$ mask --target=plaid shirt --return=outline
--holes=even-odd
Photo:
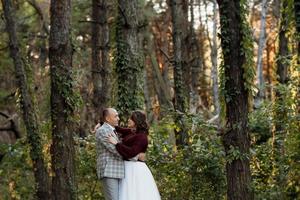
[[[105,123],[101,126],[101,127],[97,129],[96,134],[96,139],[97,161],[97,174],[100,179],[104,177],[113,178],[124,178],[125,174],[124,167],[124,162],[122,157],[117,151],[115,145],[112,144],[105,140],[107,135],[112,133],[117,140],[118,142],[119,140],[118,136],[114,133],[113,129],[109,124]]]

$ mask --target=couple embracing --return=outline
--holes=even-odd
[[[147,165],[143,162],[148,144],[148,126],[145,114],[140,111],[136,111],[132,112],[131,116],[128,120],[128,128],[124,128],[118,127],[119,117],[117,111],[111,107],[103,110],[103,119],[105,121],[101,127],[96,126],[97,164],[97,173],[102,183],[104,195],[106,200],[160,200],[160,195],[153,177]]]

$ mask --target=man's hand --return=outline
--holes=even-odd
[[[119,142],[111,135],[113,134],[109,134],[106,139],[108,142],[114,145],[115,145]]]
[[[143,161],[143,163],[146,159],[146,154],[144,153],[139,153],[138,156],[138,160]]]

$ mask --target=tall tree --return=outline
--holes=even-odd
[[[298,38],[297,41],[297,62],[300,66],[300,0],[294,0],[294,9],[296,25],[297,37]],[[300,85],[299,85],[297,93],[298,105],[298,115],[300,112]]]
[[[189,30],[191,27],[188,19],[189,17],[188,13],[189,9],[189,0],[179,0],[177,6],[178,12],[181,16],[178,20],[179,27],[181,28],[181,35],[180,33],[181,39],[181,46],[182,56],[181,60],[184,85],[184,93],[187,99],[188,102],[190,98],[191,84],[191,76],[192,78],[190,60],[191,55],[190,54],[190,50],[192,42],[191,40],[193,36],[191,35],[193,30]]]
[[[298,41],[297,44],[298,62],[299,64],[300,62],[300,0],[294,0],[294,11],[295,15],[296,27]]]
[[[262,100],[265,94],[264,93],[264,87],[263,68],[263,57],[264,49],[266,41],[266,20],[267,6],[268,4],[267,0],[263,0],[261,4],[261,21],[260,28],[259,43],[257,57],[257,71],[258,89],[259,89],[258,93],[258,97],[257,98],[259,104],[261,100]]]
[[[179,146],[186,145],[188,142],[188,134],[185,128],[184,118],[183,114],[186,112],[187,106],[185,93],[184,88],[182,58],[182,30],[180,20],[183,16],[182,10],[180,8],[180,0],[171,0],[170,3],[171,7],[172,19],[172,30],[174,58],[174,78],[175,100],[175,104],[176,116],[175,121],[179,128],[179,131],[176,131],[176,144]]]
[[[95,113],[99,113],[100,116],[96,116],[96,121],[100,119],[103,108],[106,107],[110,99],[111,83],[109,79],[111,73],[109,57],[109,51],[110,47],[109,42],[109,32],[107,11],[108,9],[108,5],[106,0],[92,0],[92,41],[91,39],[92,45],[92,68],[93,90],[93,99],[92,101],[95,109]]]
[[[249,157],[250,139],[248,128],[248,102],[250,85],[252,82],[253,76],[253,67],[246,61],[253,59],[248,54],[251,49],[251,45],[252,43],[249,38],[250,31],[245,18],[246,13],[245,8],[244,1],[230,0],[218,0],[220,16],[221,34],[221,40],[223,59],[223,65],[222,67],[224,75],[222,80],[224,97],[226,110],[226,129],[222,136],[222,139],[227,158],[226,166],[227,186],[227,198],[230,200],[247,200],[254,199],[251,190],[251,181]]]
[[[51,106],[52,132],[52,144],[51,148],[52,164],[52,169],[54,174],[52,182],[52,189],[53,199],[62,199],[66,200],[75,198],[74,181],[74,149],[72,116],[74,111],[75,98],[73,92],[72,69],[72,60],[71,29],[70,25],[71,15],[71,0],[61,1],[51,0],[50,11],[50,24],[49,53],[51,84],[51,98],[50,96]]]
[[[168,110],[173,107],[171,100],[171,95],[170,88],[171,86],[169,74],[170,68],[172,65],[170,57],[171,53],[171,44],[172,38],[168,36],[170,36],[170,29],[169,29],[171,21],[171,11],[170,6],[160,8],[165,10],[165,12],[162,12],[160,16],[154,19],[154,20],[151,24],[152,32],[154,37],[153,39],[153,43],[149,42],[149,50],[151,53],[151,61],[153,69],[153,78],[155,79],[157,94],[158,100],[160,107],[160,111],[159,115],[164,116],[166,110]],[[150,49],[153,45],[152,50]]]
[[[139,53],[140,49],[138,37],[138,12],[139,8],[137,0],[128,1],[126,0],[118,0],[118,14],[117,18],[115,35],[116,39],[115,60],[116,70],[117,74],[118,92],[118,99],[117,108],[121,115],[121,120],[124,122],[126,118],[132,110],[136,109],[141,108],[142,99],[142,88],[141,79],[143,75],[141,60]]]
[[[23,119],[25,124],[27,135],[27,139],[30,145],[30,156],[32,160],[33,164],[34,175],[36,184],[35,186],[36,190],[35,194],[37,199],[50,199],[50,181],[46,166],[43,157],[43,148],[41,142],[41,137],[39,133],[38,124],[34,107],[33,99],[30,95],[30,91],[26,74],[25,66],[26,64],[22,58],[20,47],[17,36],[17,31],[15,10],[13,9],[12,0],[2,0],[2,4],[5,18],[6,22],[6,29],[9,36],[9,41],[10,53],[12,58],[14,62],[15,72],[17,85],[19,88],[21,96],[20,97],[21,108],[23,113]]]
[[[285,176],[284,167],[282,166],[285,159],[284,143],[286,136],[286,126],[288,114],[288,109],[285,102],[285,95],[282,90],[282,86],[287,86],[288,82],[288,69],[289,65],[288,58],[289,54],[287,33],[288,29],[288,20],[287,16],[288,8],[288,0],[281,0],[281,12],[279,30],[279,43],[278,47],[277,68],[276,75],[277,73],[277,81],[278,83],[275,89],[276,102],[275,111],[275,132],[273,141],[274,153],[274,170],[277,186],[284,187],[286,178]],[[283,192],[279,194],[280,199],[285,198]]]
[[[288,26],[287,15],[288,4],[287,0],[282,0],[281,3],[281,12],[279,32],[279,42],[277,63],[277,72],[276,70],[278,84],[279,83],[280,84],[286,85],[288,80],[288,61],[287,63],[289,53],[288,44],[288,39],[286,35]],[[277,90],[276,93],[276,101],[279,103],[283,103],[283,96],[279,90]],[[281,123],[277,123],[276,126],[276,131],[280,134],[283,130],[283,124]],[[285,110],[282,112],[277,112],[278,118],[279,119],[283,118],[286,114]]]
[[[199,89],[199,79],[202,65],[201,64],[200,51],[199,44],[196,33],[195,34],[194,23],[194,0],[190,0],[189,2],[190,6],[190,11],[191,21],[189,24],[189,43],[188,45],[190,50],[189,53],[189,62],[186,67],[190,66],[191,70],[190,68],[191,74],[190,73],[191,81],[191,85],[190,108],[190,112],[195,113],[197,112],[197,109],[199,105],[200,100]]]
[[[215,114],[219,116],[220,118],[220,109],[219,94],[218,67],[218,53],[217,34],[217,22],[218,24],[217,15],[217,2],[214,0],[213,3],[213,32],[211,48],[211,55],[212,69],[211,74],[213,93],[213,98],[214,108]]]

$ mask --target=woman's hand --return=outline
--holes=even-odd
[[[95,134],[97,130],[101,125],[99,122],[98,125],[97,123],[93,130],[91,130],[91,133]]]
[[[112,136],[110,135],[107,137],[107,141],[112,144],[115,145],[119,142]]]

